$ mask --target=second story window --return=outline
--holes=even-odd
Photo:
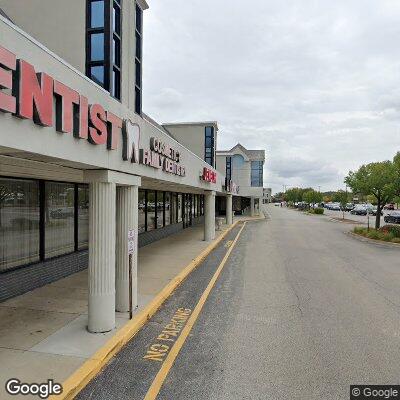
[[[215,166],[214,163],[215,146],[214,127],[213,127],[207,126],[209,127],[205,127],[205,155],[204,160],[213,167]]]
[[[87,0],[87,14],[86,61],[86,75],[95,82],[111,93],[111,95],[119,100],[121,99],[121,57],[122,19],[121,4],[122,0]]]
[[[261,161],[252,161],[251,164],[251,186],[254,187],[263,187],[263,162]]]
[[[232,157],[227,157],[226,160],[226,181],[225,185],[227,189],[229,185],[231,180],[232,180]]]
[[[136,12],[135,35],[135,41],[136,45],[135,56],[135,112],[141,116],[142,110],[142,49],[143,17],[143,12],[141,8],[136,4]]]

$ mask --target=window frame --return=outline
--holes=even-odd
[[[142,98],[143,68],[143,11],[137,2],[135,4],[135,59],[134,57],[135,64],[135,77],[134,81],[135,99],[135,107],[134,109],[135,113],[141,116],[142,114]],[[139,48],[137,47],[139,42]]]
[[[232,180],[232,158],[231,156],[227,156],[226,159],[225,184],[225,190],[228,190],[229,185],[231,180]]]
[[[263,162],[258,160],[256,161],[251,161],[251,177],[250,175],[251,183],[251,187],[263,187]],[[253,177],[253,173],[257,172],[257,176]]]
[[[205,126],[204,135],[204,161],[210,165],[214,168],[215,168],[215,130],[213,126]],[[211,140],[211,145],[207,145],[207,139],[210,138]],[[211,132],[209,134],[208,131],[210,128]],[[210,152],[210,155],[206,154]]]
[[[122,37],[123,27],[122,0],[86,0],[86,65],[85,63],[86,74],[89,78],[109,92],[111,96],[120,101],[122,97]],[[103,51],[104,55],[103,60],[92,60],[91,55],[91,35],[101,32],[104,36],[104,47]],[[104,2],[104,26],[91,28],[91,5],[96,2]],[[93,76],[91,71],[92,67],[102,67],[104,71],[104,82],[101,82]],[[119,9],[119,18],[120,34],[114,30],[113,18],[114,12],[114,8]],[[119,65],[115,62],[117,59],[114,53],[114,40],[119,43]],[[118,85],[114,79],[115,74],[119,76]]]
[[[38,260],[14,266],[0,272],[0,275],[6,273],[32,265],[66,256],[77,252],[86,251],[89,247],[79,248],[78,231],[79,233],[79,223],[77,211],[78,205],[77,203],[78,199],[78,187],[89,187],[89,185],[81,183],[77,183],[69,181],[46,180],[40,179],[0,175],[0,179],[6,179],[16,181],[25,181],[36,182],[38,186],[39,205],[39,244],[38,242],[39,250],[39,256]],[[74,242],[73,246],[74,250],[52,256],[46,256],[45,239],[45,234],[46,226],[45,222],[46,212],[46,183],[50,184],[54,183],[59,184],[67,184],[74,187],[74,196],[73,194],[74,203],[73,207],[74,211],[73,234]]]

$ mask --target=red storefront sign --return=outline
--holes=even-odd
[[[113,150],[118,147],[118,133],[123,125],[122,119],[107,111],[99,104],[89,104],[87,98],[45,73],[37,73],[32,65],[22,59],[17,59],[16,55],[0,46],[0,111],[12,114],[20,118],[29,119],[39,125],[48,127],[55,126],[56,130],[62,133],[73,134],[76,138],[86,139],[94,145],[106,144],[108,149]],[[53,97],[55,97],[55,113],[53,113]],[[55,114],[55,121],[52,120]]]
[[[22,59],[17,59],[15,54],[0,46],[0,111],[10,113],[19,118],[32,120],[36,124],[46,127],[54,127],[58,132],[72,135],[77,138],[88,140],[92,145],[106,145],[109,150],[114,150],[118,148],[119,136],[122,131],[123,145],[123,160],[141,164],[155,168],[161,169],[165,172],[184,177],[187,169],[181,164],[181,153],[166,143],[157,138],[150,138],[150,149],[140,149],[140,127],[127,119],[124,124],[122,119],[105,109],[99,104],[90,104],[87,98],[66,85],[54,79],[46,73],[37,73],[32,65]],[[207,181],[212,181],[213,177],[207,174]]]
[[[214,171],[206,167],[203,168],[203,173],[201,177],[204,181],[212,183],[217,183],[217,173]]]

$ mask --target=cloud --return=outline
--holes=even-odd
[[[231,0],[228,8],[224,0],[175,0],[171,2],[152,2],[149,10],[145,12],[144,51],[144,110],[161,122],[184,120],[218,120],[220,125],[219,148],[230,148],[239,141],[248,148],[265,148],[267,152],[264,184],[278,191],[285,185],[322,186],[322,191],[343,187],[343,179],[347,172],[363,163],[392,158],[400,146],[400,47],[396,44],[400,33],[400,3],[396,0],[345,0],[312,2],[255,0],[248,7],[238,0]]]

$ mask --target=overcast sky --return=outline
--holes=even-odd
[[[246,2],[235,0],[149,0],[150,9],[145,12],[144,51],[144,111],[160,122],[217,120],[220,127],[218,149],[227,149],[239,142],[249,149],[266,149],[264,186],[273,188],[274,192],[282,190],[282,186],[310,186],[326,190],[344,188],[343,179],[347,172],[363,163],[391,159],[400,147],[400,1],[372,0],[255,0]]]

